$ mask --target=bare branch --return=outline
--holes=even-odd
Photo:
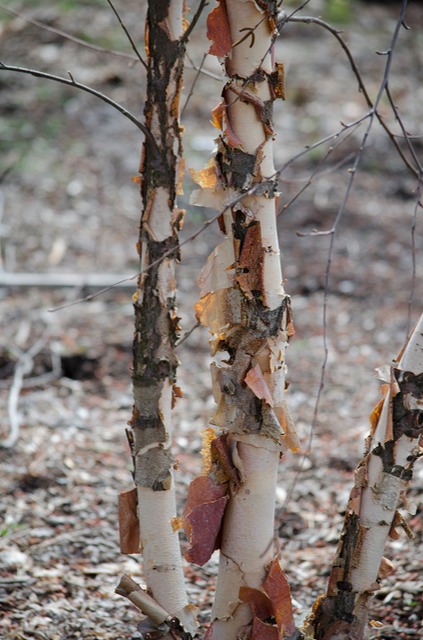
[[[138,273],[132,275],[115,282],[112,284],[105,287],[94,293],[78,299],[68,302],[56,307],[48,309],[51,313],[52,312],[58,311],[75,305],[84,302],[89,302],[94,299],[103,294],[117,287],[134,280],[138,278],[140,274]]]
[[[329,283],[332,269],[332,263],[337,229],[345,211],[353,185],[357,170],[367,142],[375,117],[380,120],[377,109],[388,82],[393,54],[404,16],[407,0],[403,0],[400,14],[392,37],[383,77],[377,96],[369,114],[369,120],[353,165],[346,190],[331,229],[324,234],[330,237],[325,273],[324,284],[322,319],[323,329],[323,349],[324,353],[321,368],[320,379],[316,397],[306,451],[301,460],[293,480],[289,488],[281,510],[283,514],[292,495],[295,486],[302,471],[307,454],[311,449],[318,418],[323,391],[326,379],[326,372],[329,354],[328,335]],[[417,212],[418,203],[415,210]]]
[[[221,83],[223,79],[223,76],[220,76],[206,69],[202,68],[201,69],[193,62],[188,53],[186,53],[186,57],[188,60],[190,64],[185,64],[185,68],[197,71],[200,71],[201,74],[213,79]]]
[[[189,93],[181,110],[180,117],[182,118],[183,115],[192,96],[194,92],[195,86],[202,72],[202,70],[203,66],[208,54],[204,52],[201,62],[194,79],[191,85]]]
[[[315,180],[319,179],[323,176],[333,172],[344,165],[347,161],[353,157],[353,153],[348,154],[348,156],[339,161],[336,165],[324,171],[320,170],[333,151],[342,144],[355,132],[353,128],[346,136],[330,147],[307,179],[305,183],[289,201],[281,207],[278,213],[279,216],[286,211],[305,191]],[[311,235],[320,235],[324,232],[315,232]],[[298,236],[308,235],[297,232]]]
[[[139,119],[134,116],[131,112],[108,96],[91,87],[74,80],[73,76],[69,72],[70,79],[37,70],[24,67],[19,67],[7,64],[0,60],[0,71],[9,71],[29,75],[54,81],[65,85],[74,87],[93,95],[114,108],[128,119],[140,130],[144,133],[147,143],[151,144],[158,153],[157,144],[151,133]]]
[[[423,209],[423,176],[421,176],[418,187],[416,201],[414,209],[411,227],[411,251],[412,273],[410,292],[408,303],[407,324],[407,328],[406,335],[408,335],[411,329],[412,322],[411,321],[412,307],[414,300],[416,285],[416,238],[417,216],[419,209]]]
[[[107,287],[113,284],[114,287],[128,288],[128,278],[122,274],[106,273],[52,273],[16,272],[0,271],[0,287],[25,288],[67,288],[89,290],[94,290]]]
[[[184,335],[179,340],[176,344],[175,347],[176,348],[180,347],[191,335],[197,328],[201,327],[201,323],[197,321],[196,323],[192,325],[190,329],[186,331]]]
[[[353,72],[357,79],[359,87],[370,109],[374,110],[374,105],[369,95],[353,56],[347,44],[340,34],[340,32],[320,18],[309,16],[291,16],[284,22],[296,22],[308,24],[317,24],[331,33],[338,41],[346,54]],[[409,160],[404,154],[395,136],[377,110],[375,112],[377,119],[388,135],[406,166],[418,177],[418,170]],[[392,49],[387,50],[388,58],[391,59]]]
[[[92,50],[102,53],[111,55],[133,61],[137,61],[138,57],[127,53],[99,46],[88,42],[69,33],[50,26],[37,20],[31,19],[1,5],[0,4],[0,9],[9,13],[28,23],[54,34],[58,35],[63,38]]]
[[[188,41],[189,37],[194,29],[203,11],[208,4],[208,0],[200,0],[199,5],[192,19],[190,24],[184,33],[181,40],[183,44]]]
[[[19,438],[20,426],[20,417],[18,411],[19,398],[23,385],[25,375],[31,372],[33,365],[33,357],[42,349],[48,337],[44,334],[41,338],[34,343],[28,351],[23,353],[16,349],[14,349],[18,354],[18,360],[14,371],[13,380],[10,389],[7,403],[9,423],[9,433],[6,439],[0,441],[0,447],[7,448],[13,448]]]
[[[177,252],[180,248],[196,239],[201,234],[212,224],[218,220],[226,211],[243,200],[247,196],[254,195],[255,191],[262,185],[258,183],[247,192],[232,198],[213,217],[208,220],[195,232],[183,241],[177,246],[164,253],[160,258],[150,264],[148,268],[121,280],[94,293],[89,295],[50,309],[48,310],[52,312],[56,311],[85,302],[89,302],[103,294],[124,283],[136,279],[157,265],[163,260]],[[329,135],[298,153],[288,161],[273,174],[266,179],[270,180],[279,177],[283,171],[297,160],[314,149],[325,143],[335,139],[345,131],[360,124],[369,117],[370,113],[351,123],[342,125],[341,130]]]
[[[300,152],[292,157],[286,162],[271,176],[267,179],[271,179],[274,177],[279,177],[283,172],[287,168],[299,159],[311,151],[326,143],[336,139],[344,132],[352,128],[357,127],[370,117],[370,112],[352,122],[347,124],[341,124],[342,128],[336,132],[325,137],[315,143],[308,145]]]
[[[323,340],[324,356],[321,371],[321,376],[312,423],[312,433],[316,424],[319,410],[321,397],[325,382],[326,368],[329,354],[328,339],[328,324],[327,320],[328,310],[329,284],[337,229],[345,211],[353,185],[357,170],[367,142],[375,117],[379,118],[377,113],[377,109],[387,84],[391,66],[393,54],[397,40],[407,2],[404,0],[400,16],[398,20],[393,34],[382,81],[379,88],[360,147],[356,155],[346,190],[332,227],[333,232],[330,237],[325,274],[325,281],[323,299]]]
[[[138,49],[135,44],[135,43],[126,26],[122,20],[112,1],[113,0],[106,0],[111,8],[129,41],[134,52],[138,59],[147,71],[147,65],[146,63],[140,54]]]
[[[385,88],[385,92],[390,103],[392,109],[395,115],[395,117],[401,129],[404,138],[408,147],[410,153],[415,163],[418,168],[420,174],[423,174],[423,169],[417,154],[411,141],[411,137],[406,130],[400,114],[399,110],[394,101],[390,90],[388,82]]]

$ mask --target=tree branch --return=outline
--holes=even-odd
[[[88,302],[109,291],[123,283],[134,280],[159,264],[165,259],[178,251],[184,246],[194,240],[222,216],[225,212],[248,196],[254,195],[261,185],[261,183],[256,183],[258,184],[247,192],[232,198],[211,218],[204,222],[202,226],[175,247],[167,251],[159,258],[150,264],[148,268],[141,270],[140,272],[104,288],[97,292],[70,302],[65,303],[57,307],[48,310],[52,312],[85,302]],[[273,174],[266,179],[270,180],[278,177],[292,164],[297,160],[312,150],[338,137],[345,131],[360,124],[369,117],[370,113],[351,123],[342,125],[341,130],[329,135],[304,149],[289,160]]]
[[[144,60],[140,54],[138,49],[135,44],[135,43],[126,26],[122,20],[119,14],[111,0],[107,0],[110,7],[115,15],[125,34],[130,43],[132,48],[138,59],[147,71],[147,64]]]
[[[132,122],[138,129],[142,131],[146,138],[147,143],[151,144],[157,153],[159,152],[156,142],[151,133],[139,119],[134,116],[131,112],[108,96],[89,86],[75,80],[71,74],[69,79],[45,72],[24,67],[13,66],[0,61],[0,71],[9,71],[29,75],[54,81],[68,86],[75,87],[92,95],[98,98],[111,106]]]
[[[295,16],[291,15],[284,20],[281,26],[288,22],[295,22],[309,24],[317,24],[328,31],[338,40],[348,59],[353,72],[357,79],[359,87],[370,109],[374,110],[374,105],[369,95],[353,56],[348,46],[338,31],[329,24],[320,18],[309,16]],[[395,136],[376,109],[375,114],[379,122],[388,135],[398,152],[403,161],[413,174],[418,176],[418,170],[409,160],[404,154]],[[390,48],[387,53],[389,57],[392,52],[391,49]]]
[[[0,4],[0,9],[7,12],[12,15],[13,15],[29,24],[36,26],[51,33],[58,35],[65,39],[95,51],[127,59],[133,61],[137,61],[138,57],[131,54],[99,46],[88,42],[69,33],[53,27],[37,20],[31,19],[1,5]]]
[[[189,26],[188,26],[181,39],[181,43],[187,43],[188,39],[195,27],[200,17],[203,10],[208,4],[208,0],[201,0],[198,7]]]

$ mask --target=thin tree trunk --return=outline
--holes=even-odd
[[[210,509],[219,502],[215,499],[216,485],[228,484],[223,522],[213,547],[220,546],[220,564],[211,635],[216,640],[234,640],[249,627],[250,638],[283,638],[294,632],[288,585],[273,551],[275,491],[279,458],[284,449],[298,446],[285,401],[285,351],[292,329],[289,298],[283,289],[277,228],[277,185],[274,179],[272,109],[273,100],[283,96],[283,67],[272,62],[272,43],[275,16],[268,3],[238,0],[220,0],[220,4],[208,17],[208,34],[212,42],[211,53],[224,57],[228,81],[224,89],[222,102],[213,112],[213,121],[221,131],[214,163],[192,176],[203,188],[192,195],[195,204],[220,208],[233,197],[245,195],[221,216],[220,227],[226,237],[210,257],[200,277],[202,296],[196,307],[197,317],[212,335],[212,353],[227,354],[222,363],[212,365],[213,391],[218,406],[211,422],[223,430],[224,435],[212,440],[209,476],[214,487],[206,501]],[[193,543],[199,536],[195,530],[195,512],[189,504],[187,529]]]
[[[398,510],[412,476],[414,463],[419,455],[419,443],[423,435],[423,315],[401,353],[390,369],[390,374],[384,389],[385,397],[377,406],[371,415],[371,432],[367,442],[367,453],[357,467],[355,485],[351,493],[343,530],[333,564],[326,595],[317,601],[311,618],[306,625],[307,637],[319,640],[360,640],[367,637],[367,626],[370,600],[374,592],[378,590],[380,579],[392,572],[392,565],[383,555],[387,538],[398,538],[397,527],[402,525],[407,533],[412,535]]]
[[[145,125],[153,137],[145,140],[140,169],[140,180],[143,205],[138,246],[141,272],[134,300],[135,318],[135,331],[133,345],[133,385],[134,403],[129,435],[134,464],[134,478],[137,489],[138,509],[140,525],[140,545],[143,555],[145,577],[149,593],[169,614],[183,620],[189,610],[186,594],[178,535],[172,526],[176,513],[173,471],[174,461],[171,450],[172,424],[172,408],[179,391],[175,386],[177,362],[174,348],[179,329],[175,303],[175,263],[178,259],[178,233],[184,213],[176,208],[175,202],[182,173],[182,146],[179,119],[179,101],[182,84],[185,44],[182,38],[183,0],[151,0],[148,4],[146,46],[148,64],[147,79],[147,97],[145,109]]]

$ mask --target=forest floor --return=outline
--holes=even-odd
[[[13,448],[0,448],[0,636],[8,640],[136,639],[137,610],[113,592],[123,572],[143,582],[141,558],[119,554],[116,496],[131,486],[131,464],[125,433],[132,405],[130,384],[133,280],[84,303],[50,311],[89,293],[84,285],[89,274],[109,274],[111,284],[137,272],[136,244],[140,207],[138,189],[131,179],[137,173],[141,143],[139,132],[118,112],[85,93],[27,76],[0,72],[0,439],[7,439],[12,421],[19,420],[20,434]],[[328,145],[319,146],[287,166],[281,175],[281,208],[292,201],[279,217],[284,277],[292,298],[296,334],[288,348],[289,400],[302,443],[301,454],[284,456],[280,467],[275,534],[282,564],[290,580],[296,616],[300,622],[326,584],[357,462],[363,453],[369,413],[378,400],[380,383],[373,370],[395,358],[412,323],[421,311],[422,280],[413,282],[412,227],[416,222],[414,261],[417,274],[422,273],[422,219],[416,203],[416,181],[379,125],[375,123],[336,234],[329,281],[327,319],[328,362],[317,417],[313,421],[324,353],[322,315],[329,237],[309,232],[329,230],[342,201],[367,121],[327,154]],[[276,58],[286,62],[288,100],[277,107],[276,165],[280,167],[299,152],[368,112],[348,63],[333,36],[312,24],[287,24],[276,46]],[[84,47],[0,10],[1,60],[73,77],[102,91],[141,116],[146,76],[138,64]],[[404,514],[415,538],[390,541],[385,553],[397,567],[373,598],[371,639],[418,638],[422,632],[421,559],[423,550],[422,467],[417,465]],[[175,409],[178,504],[182,510],[189,482],[200,470],[201,431],[207,426],[212,407],[207,332],[197,328],[180,347],[179,383],[184,392]],[[387,57],[374,52],[388,49],[400,5],[312,2],[301,13],[338,19],[372,97],[377,94]],[[64,0],[55,3],[15,0],[8,8],[104,47],[133,53],[107,3]],[[389,83],[407,128],[422,159],[423,83],[423,15],[418,3],[411,3],[406,20],[412,30],[401,31]],[[221,81],[200,76],[184,113],[186,163],[197,170],[208,162],[216,133],[210,124],[210,111],[219,101]],[[220,235],[214,225],[183,247],[178,279],[182,334],[193,326],[197,275]],[[215,557],[203,567],[186,567],[189,597],[199,608],[203,626],[210,614],[217,565]],[[188,239],[214,212],[190,207],[188,200],[193,184],[187,176],[182,204],[188,211],[182,238]],[[137,43],[143,40],[143,17],[135,0],[122,0],[116,5]],[[80,287],[21,286],[34,274],[58,280],[80,274]],[[191,39],[190,60],[200,63],[205,40],[202,22]],[[384,99],[380,109],[395,132],[400,132]],[[185,77],[186,97],[197,73],[188,67]],[[218,61],[207,58],[205,68],[220,77]],[[20,286],[5,286],[11,275]],[[330,16],[328,6],[344,9]],[[295,198],[312,176],[310,187]]]

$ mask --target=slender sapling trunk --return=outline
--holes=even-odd
[[[286,447],[296,448],[297,441],[285,400],[285,351],[292,329],[289,298],[283,288],[277,228],[277,184],[274,176],[272,107],[274,99],[284,97],[283,66],[274,64],[272,46],[275,33],[276,5],[252,0],[221,0],[208,17],[208,36],[212,40],[211,53],[223,57],[228,80],[219,105],[213,112],[213,123],[221,130],[214,162],[192,175],[202,188],[193,194],[193,203],[221,210],[230,201],[219,221],[225,239],[212,253],[200,277],[201,299],[196,306],[197,318],[211,333],[212,354],[224,354],[221,361],[212,365],[213,392],[218,407],[211,422],[222,431],[211,443],[209,471],[210,495],[199,498],[197,508],[204,513],[213,511],[213,530],[216,538],[208,551],[221,547],[217,591],[212,613],[213,623],[210,633],[214,640],[233,640],[250,632],[249,638],[283,638],[294,632],[288,584],[273,551],[275,491],[279,457]],[[205,560],[195,551],[200,545],[200,536],[195,526],[195,507],[190,502],[186,512],[187,528],[193,547],[189,557],[197,562]],[[216,524],[217,510],[223,519],[220,527]],[[220,496],[216,487],[227,487]],[[198,478],[198,486],[206,484],[203,478]],[[192,495],[197,492],[194,480]]]
[[[306,624],[307,637],[319,640],[360,640],[367,637],[369,606],[373,593],[378,590],[380,580],[392,571],[392,565],[383,555],[386,542],[389,537],[396,539],[398,535],[397,529],[401,524],[410,536],[410,531],[398,510],[413,472],[414,463],[421,453],[419,447],[423,433],[423,314],[404,348],[390,369],[387,381],[383,388],[384,396],[371,415],[371,432],[367,441],[366,454],[356,468],[355,483],[350,496],[343,530],[333,564],[326,595],[318,599],[311,617]]]
[[[173,469],[175,464],[171,449],[172,425],[172,408],[180,390],[175,386],[177,363],[175,348],[178,332],[178,320],[175,303],[175,263],[178,259],[178,232],[181,226],[184,212],[176,208],[176,199],[183,172],[181,130],[179,119],[179,102],[182,85],[185,45],[183,37],[183,0],[152,0],[148,4],[146,46],[148,66],[147,73],[147,96],[144,113],[145,126],[152,135],[144,141],[140,170],[140,181],[143,206],[138,247],[140,258],[140,273],[137,292],[134,296],[135,328],[133,347],[133,386],[134,406],[128,435],[134,463],[134,480],[136,485],[140,531],[139,546],[143,553],[145,577],[148,591],[155,601],[169,614],[185,622],[192,616],[185,591],[182,561],[178,536],[172,525],[176,514]]]

